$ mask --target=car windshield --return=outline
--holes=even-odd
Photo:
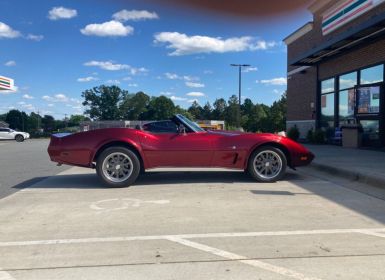
[[[205,131],[205,130],[201,128],[198,124],[194,122],[182,115],[178,114],[177,116],[181,121],[187,125],[195,132],[201,132]]]

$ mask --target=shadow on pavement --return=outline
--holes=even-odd
[[[160,185],[171,184],[184,184],[207,183],[257,183],[248,175],[243,172],[233,171],[195,171],[163,172],[147,172],[139,176],[139,177],[133,186],[139,187],[142,186]],[[16,189],[37,188],[49,188],[53,189],[57,188],[80,189],[96,189],[107,188],[99,180],[96,174],[72,174],[68,175],[57,175],[52,177],[48,177],[45,181],[40,181],[46,177],[32,179],[12,187]],[[302,177],[298,174],[292,173],[287,173],[283,180],[297,180]],[[38,182],[38,184],[33,184]]]

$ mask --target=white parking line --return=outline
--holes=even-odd
[[[255,232],[233,233],[219,233],[197,234],[166,235],[152,236],[142,236],[110,237],[90,238],[68,239],[41,240],[27,241],[10,241],[0,242],[0,247],[20,246],[43,245],[66,244],[89,243],[99,243],[114,242],[135,241],[158,240],[167,240],[171,238],[191,239],[208,238],[242,237],[274,236],[308,235],[337,234],[356,233],[367,234],[371,233],[373,234],[380,231],[385,231],[385,228],[369,228],[365,229],[341,229],[319,230],[284,231]]]
[[[238,261],[241,263],[265,270],[285,276],[291,278],[301,280],[321,280],[318,278],[312,277],[308,277],[302,274],[292,270],[285,268],[277,266],[264,262],[257,260],[248,260],[246,257],[212,247],[181,238],[173,237],[172,238],[168,238],[168,240],[196,249],[231,260]]]

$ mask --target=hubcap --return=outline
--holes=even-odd
[[[272,179],[276,177],[281,171],[282,169],[282,160],[280,156],[275,152],[271,150],[267,150],[259,153],[255,156],[253,164],[255,172],[262,178],[265,179]]]
[[[133,171],[133,164],[131,159],[124,153],[116,152],[117,153],[112,153],[105,158],[102,164],[102,171],[105,177],[109,180],[113,182],[119,183],[124,181],[128,179],[131,175]]]

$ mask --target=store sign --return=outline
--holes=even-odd
[[[3,76],[0,76],[0,90],[13,90],[14,88],[14,80]]]
[[[334,8],[335,9],[330,10],[323,15],[322,27],[322,31],[323,35],[326,35],[337,29],[372,9],[378,5],[385,2],[385,0],[348,0],[343,2],[339,5]]]

